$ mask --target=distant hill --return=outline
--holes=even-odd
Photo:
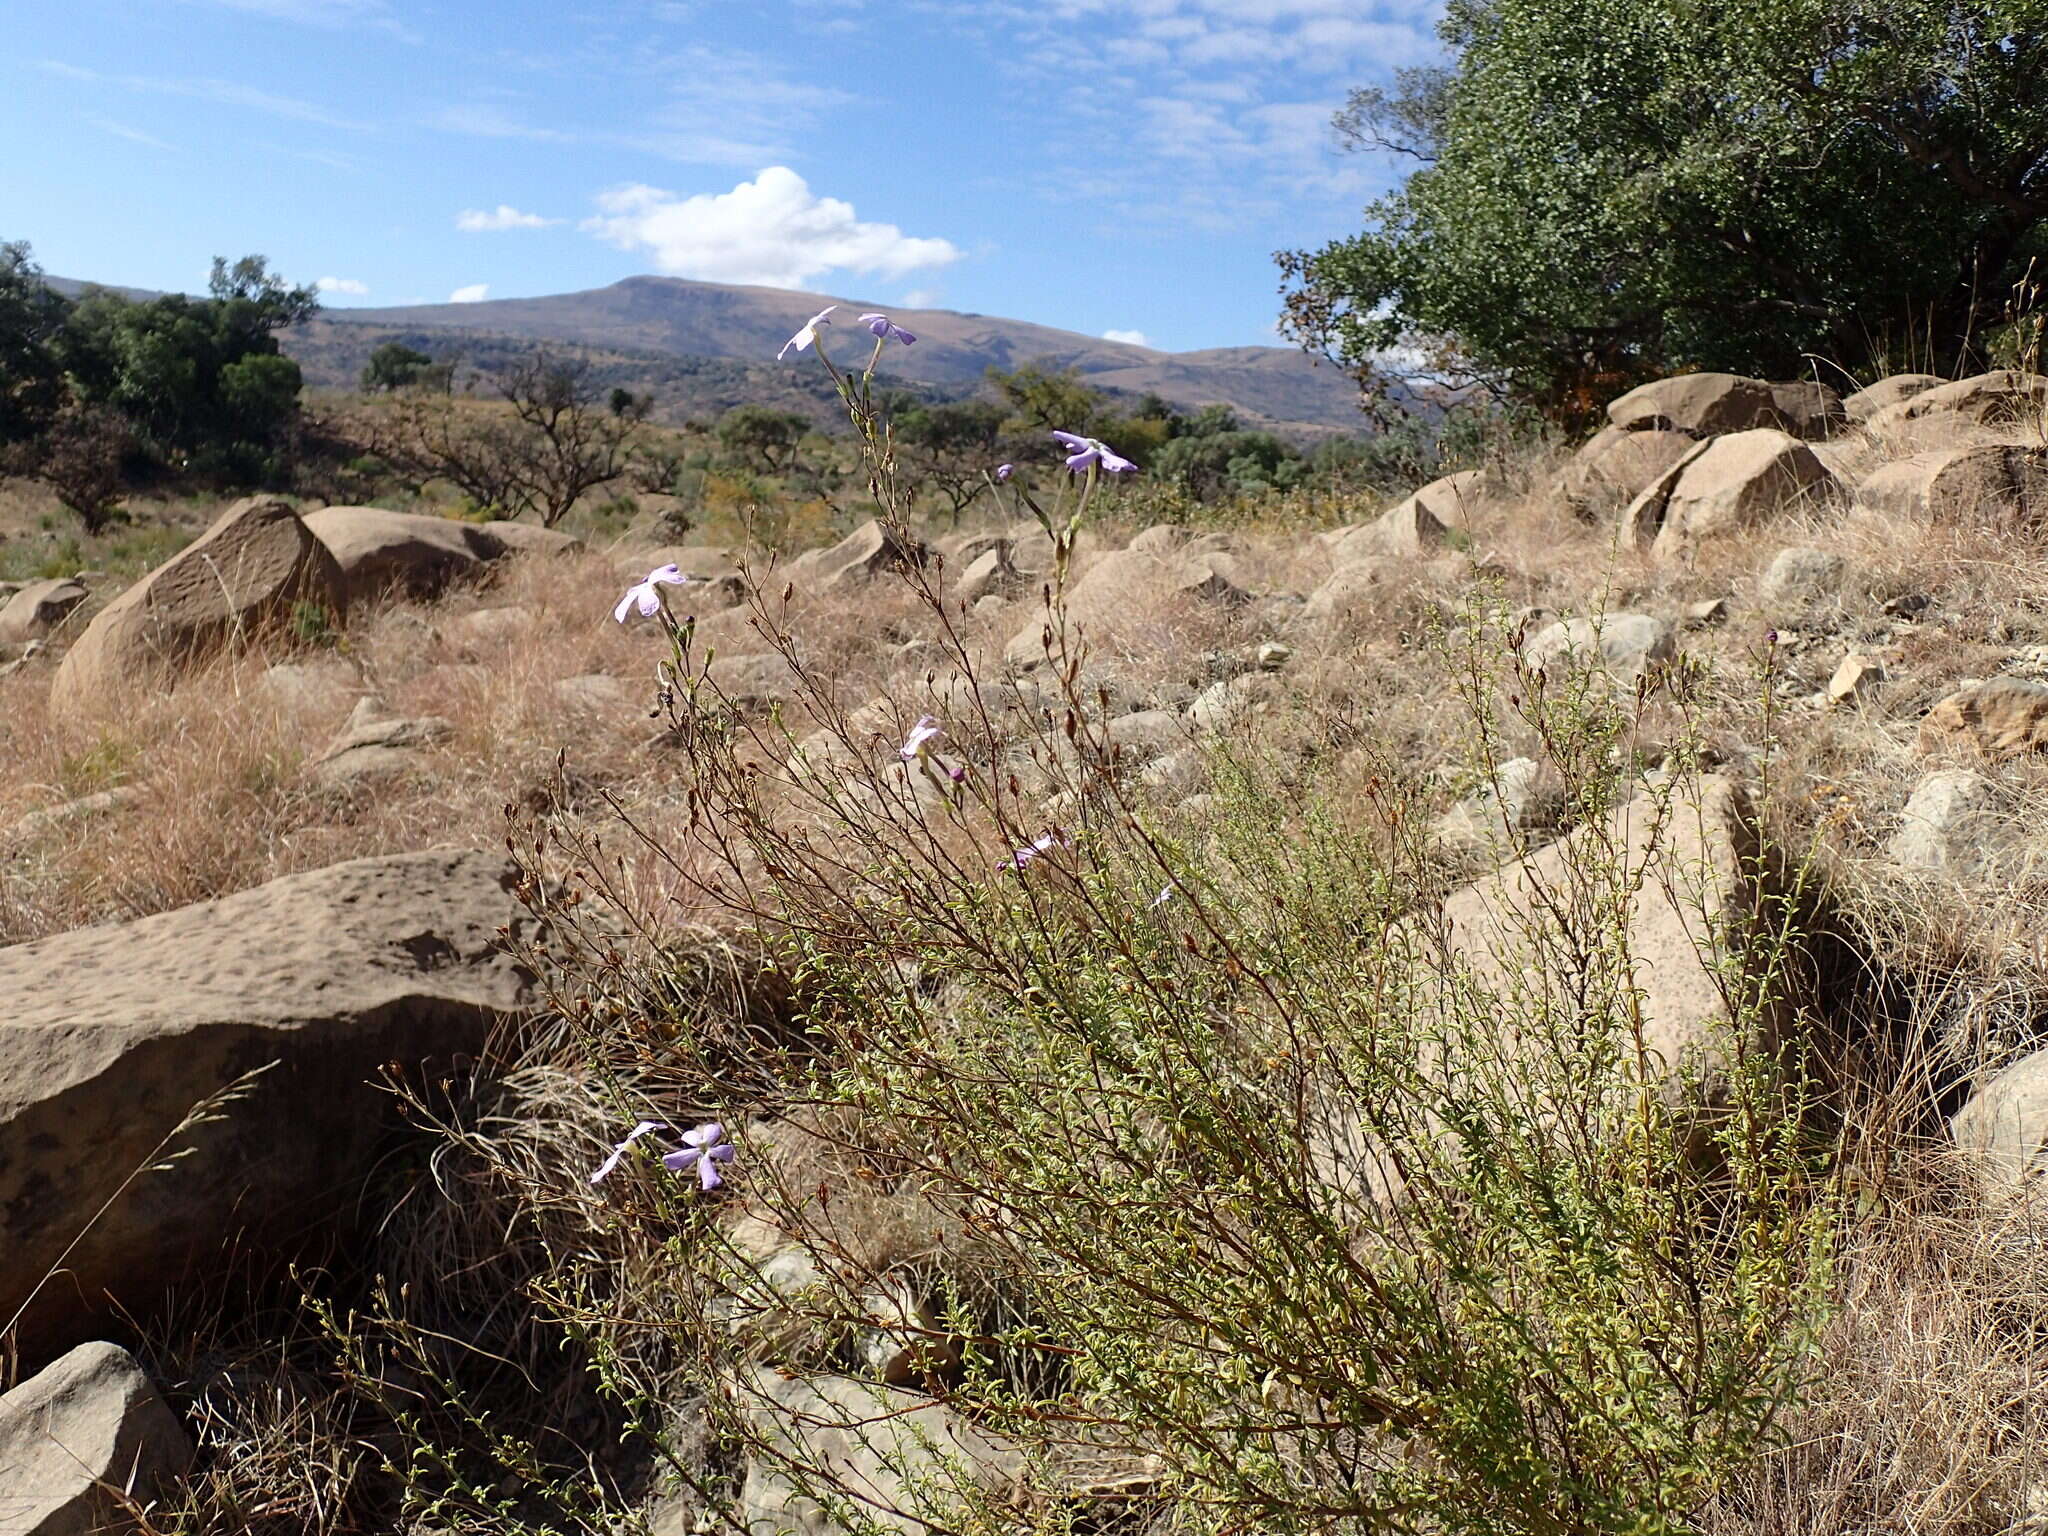
[[[1291,348],[1251,346],[1175,353],[1100,339],[1035,323],[945,310],[912,310],[797,291],[640,276],[594,290],[532,298],[381,308],[329,309],[282,339],[316,388],[351,388],[374,347],[393,340],[489,371],[538,341],[576,347],[590,355],[604,384],[653,392],[663,418],[713,417],[734,404],[760,403],[803,412],[824,424],[837,420],[835,399],[821,369],[774,360],[779,347],[819,308],[838,303],[832,350],[841,361],[864,360],[868,338],[852,323],[863,311],[885,308],[919,339],[913,347],[890,347],[882,372],[932,398],[962,398],[980,388],[987,370],[1033,364],[1072,369],[1094,386],[1127,398],[1152,393],[1187,411],[1225,403],[1250,423],[1304,438],[1367,430],[1353,384],[1340,373]],[[52,277],[51,285],[74,295],[84,284]],[[150,296],[139,290],[115,289],[133,298]]]
[[[1364,430],[1354,386],[1344,376],[1291,348],[1241,347],[1173,353],[1095,338],[1030,322],[941,310],[916,310],[779,289],[712,284],[661,277],[633,277],[601,289],[545,297],[380,309],[329,310],[315,323],[312,353],[346,345],[348,327],[446,336],[441,349],[466,344],[455,339],[490,336],[573,344],[634,358],[677,357],[766,365],[785,375],[791,366],[773,364],[776,352],[804,321],[829,302],[841,305],[833,352],[841,361],[864,356],[867,337],[850,324],[862,311],[885,308],[919,338],[915,346],[889,350],[887,370],[895,378],[931,385],[947,396],[972,392],[990,367],[1008,368],[1031,362],[1073,368],[1093,385],[1131,395],[1153,392],[1186,410],[1223,402],[1251,421],[1324,432]]]

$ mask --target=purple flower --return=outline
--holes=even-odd
[[[929,743],[942,734],[942,729],[934,717],[928,715],[920,718],[908,734],[899,752],[902,759],[913,761],[923,756]]]
[[[835,304],[826,307],[811,318],[778,352],[777,359],[782,360],[793,350],[800,352],[809,348],[816,342],[818,330],[831,324],[828,317],[839,307]]]
[[[1009,463],[998,465],[994,472],[994,478],[998,483],[1007,482],[1014,473],[1014,465]]]
[[[729,1163],[735,1155],[735,1147],[723,1141],[724,1131],[720,1122],[708,1122],[682,1135],[684,1147],[663,1157],[663,1163],[671,1172],[684,1173],[695,1167],[698,1173],[701,1188],[708,1192],[720,1187],[724,1181],[718,1170],[720,1164]]]
[[[915,336],[893,322],[885,313],[870,313],[859,316],[859,322],[867,327],[877,338],[885,340],[894,338],[906,346],[915,343]]]
[[[1139,468],[1134,462],[1120,456],[1099,440],[1055,430],[1051,435],[1073,452],[1065,461],[1068,468],[1078,473],[1099,464],[1103,471],[1112,474],[1133,473]]]
[[[615,1145],[600,1166],[589,1175],[589,1182],[593,1185],[600,1183],[613,1172],[635,1142],[652,1131],[672,1129],[666,1122],[642,1121],[621,1141]]]
[[[1161,889],[1148,905],[1148,910],[1156,910],[1166,904],[1174,894],[1174,885],[1168,884]]]
[[[628,589],[614,609],[615,620],[622,624],[626,622],[629,611],[636,609],[643,616],[652,616],[662,607],[662,599],[657,589],[662,585],[683,585],[689,581],[676,564],[671,563],[650,571],[646,578]]]
[[[1035,859],[1054,848],[1070,849],[1073,845],[1071,839],[1060,829],[1054,828],[1036,838],[1033,842],[1015,850],[1012,857],[997,866],[998,870],[1020,870]]]

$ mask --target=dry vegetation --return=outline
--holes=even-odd
[[[1913,746],[1920,715],[1966,678],[2048,674],[2048,528],[2021,526],[2000,506],[1939,526],[1825,504],[1659,565],[1542,496],[1551,463],[1511,465],[1518,494],[1486,511],[1463,551],[1394,570],[1336,625],[1295,627],[1285,598],[1229,605],[1123,587],[1093,614],[1089,685],[1150,708],[1185,707],[1216,675],[1215,659],[1284,635],[1294,647],[1278,699],[1250,730],[1294,778],[1356,808],[1360,836],[1385,836],[1365,809],[1380,762],[1400,761],[1425,810],[1444,810],[1484,774],[1468,734],[1455,649],[1422,643],[1474,599],[1495,614],[1482,671],[1500,678],[1509,634],[1545,613],[1632,609],[1677,619],[1703,600],[1727,598],[1726,613],[1680,634],[1690,673],[1684,704],[1649,704],[1625,771],[1654,766],[1692,720],[1711,754],[1763,781],[1780,842],[1816,849],[1834,904],[1901,1036],[1930,1042],[1901,1058],[1874,1051],[1856,1065],[1839,1107],[1843,1143],[1860,1188],[1857,1226],[1837,1260],[1838,1311],[1786,1440],[1702,1515],[1707,1533],[1992,1533],[2039,1529],[2048,1517],[2048,1280],[2038,1211],[1983,1208],[1943,1155],[1929,1111],[2030,1038],[2048,1011],[2048,759],[2026,758],[1998,770],[2022,836],[1985,884],[1905,873],[1884,856],[1905,799],[1932,763]],[[429,605],[393,600],[358,615],[331,645],[230,658],[166,691],[128,697],[98,719],[51,714],[47,665],[0,677],[0,944],[165,909],[364,853],[503,840],[506,807],[591,831],[623,812],[656,831],[684,814],[684,759],[650,713],[655,639],[610,619],[622,577],[614,552],[527,562]],[[339,1530],[362,1450],[343,1394],[264,1340],[213,1341],[251,1374],[230,1392],[193,1374],[184,1384],[212,1448],[213,1483],[192,1493],[192,1528],[228,1529],[255,1487],[274,1491],[262,1529]],[[555,1106],[548,1145],[520,1143],[539,1117],[501,1108],[436,1173],[471,1209],[458,1231],[424,1190],[382,1236],[377,1265],[420,1286],[529,1284],[483,1253],[496,1168],[523,1161],[523,1187],[559,1190],[546,1243],[622,1241],[560,1168],[602,1143],[604,1119],[559,1043],[535,1053],[511,1100]],[[794,600],[787,622],[841,710],[889,698],[860,728],[893,740],[942,687],[927,616],[893,583],[849,596]],[[313,765],[365,693],[397,714],[451,722],[402,777],[342,791],[322,786]],[[1308,593],[1329,573],[1330,556],[1286,511],[1206,539],[1246,592]],[[1756,583],[1774,552],[1801,543],[1843,555],[1851,575],[1839,606],[1795,627],[1761,611]],[[1810,701],[1850,649],[1881,657],[1891,679],[1866,705],[1830,709]],[[639,859],[619,887],[655,927],[694,918],[657,860]],[[1031,595],[958,618],[969,648],[996,654],[1037,608]],[[744,608],[700,616],[697,640],[731,662],[768,649]],[[1851,438],[1829,454],[1859,471],[1910,446]],[[1488,749],[1493,760],[1542,752],[1535,733],[1510,722]],[[1083,550],[1118,547],[1133,530],[1113,524],[1086,531]],[[800,741],[812,725],[793,704],[769,735]],[[113,803],[55,820],[43,814],[105,790]],[[515,1327],[498,1345],[521,1359],[539,1347]],[[658,1256],[636,1252],[619,1260],[646,1281]],[[1329,509],[1348,522],[1375,509]]]

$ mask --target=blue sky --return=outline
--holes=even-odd
[[[1272,252],[1349,232],[1393,168],[1335,148],[1327,122],[1349,88],[1434,56],[1432,0],[473,0],[0,0],[7,19],[0,85],[0,238],[30,240],[44,268],[68,276],[153,288],[199,288],[211,256],[262,252],[293,281],[324,280],[332,306],[508,297],[591,288],[640,272],[793,287],[1024,318],[1095,334],[1128,333],[1168,350],[1268,342],[1277,305]]]

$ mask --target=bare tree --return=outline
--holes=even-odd
[[[553,527],[586,492],[621,477],[630,461],[632,446],[649,408],[647,396],[600,399],[586,359],[555,359],[543,350],[520,362],[499,384],[500,391],[526,429],[525,504],[539,511],[544,525]]]
[[[532,512],[546,526],[555,526],[587,492],[619,478],[628,469],[649,402],[638,397],[616,411],[594,383],[586,360],[555,358],[543,350],[528,356],[495,382],[510,412],[419,391],[406,391],[372,434],[372,451],[417,479],[446,479],[476,504],[515,518]]]

